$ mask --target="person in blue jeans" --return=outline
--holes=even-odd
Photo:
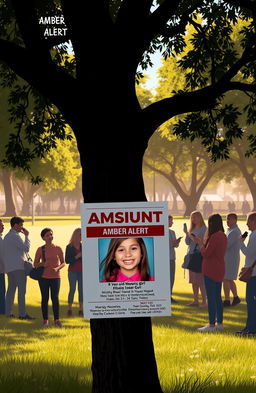
[[[83,299],[82,276],[82,257],[81,236],[81,227],[74,230],[69,243],[66,248],[65,256],[65,260],[68,265],[69,263],[68,276],[69,283],[68,306],[68,310],[67,315],[72,317],[72,307],[77,283],[78,285],[78,294],[79,308],[78,315],[83,317]]]
[[[237,335],[248,336],[252,335],[252,336],[256,335],[256,266],[253,270],[252,275],[249,281],[246,285],[246,292],[247,314],[247,320],[245,328],[241,329],[240,331],[236,332]],[[247,245],[247,247],[244,243],[245,238],[240,238],[242,243],[241,248],[242,253],[245,255],[245,267],[250,267],[256,259],[256,212],[250,212],[247,217],[247,224],[248,228],[251,232]]]

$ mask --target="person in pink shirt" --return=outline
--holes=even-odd
[[[107,254],[103,261],[105,265],[104,272],[104,278],[101,282],[113,282],[136,281],[154,281],[154,277],[150,276],[147,250],[144,242],[142,238],[114,238],[110,241]]]
[[[58,246],[53,244],[53,231],[49,228],[44,228],[41,232],[41,238],[45,241],[45,245],[38,248],[35,255],[34,266],[37,268],[43,265],[44,269],[43,273],[39,281],[39,285],[42,297],[41,306],[43,317],[43,325],[48,327],[48,310],[49,292],[51,292],[51,297],[53,309],[54,319],[54,325],[57,327],[61,327],[62,325],[59,319],[59,301],[60,279],[60,271],[65,265],[63,253],[62,249]]]

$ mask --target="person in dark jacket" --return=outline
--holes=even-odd
[[[81,227],[74,230],[69,243],[66,248],[65,256],[65,260],[68,265],[69,263],[68,274],[69,285],[68,304],[68,310],[67,315],[72,317],[72,307],[74,299],[74,295],[76,290],[76,286],[78,283],[78,292],[79,310],[78,312],[79,316],[83,316],[83,298],[82,275],[82,258],[81,237]]]

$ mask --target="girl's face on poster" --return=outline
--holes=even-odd
[[[126,275],[129,274],[129,275],[134,274],[138,271],[138,266],[141,260],[142,256],[142,254],[140,246],[137,240],[138,239],[130,238],[123,241],[122,241],[118,247],[115,252],[115,260],[118,265],[119,265],[120,269],[120,271]]]

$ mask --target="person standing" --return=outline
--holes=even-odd
[[[170,229],[172,227],[173,223],[173,216],[169,215],[168,217],[169,233],[169,239],[170,259],[170,272],[171,292],[171,302],[173,303],[177,303],[177,301],[172,297],[174,281],[175,281],[176,261],[176,256],[175,249],[179,246],[181,238],[176,239],[176,235],[174,231]]]
[[[12,311],[16,289],[18,288],[18,299],[19,319],[31,320],[33,317],[26,313],[25,297],[26,293],[26,286],[27,280],[24,268],[25,253],[29,252],[30,246],[29,231],[23,227],[24,220],[20,217],[12,217],[10,221],[11,228],[4,238],[3,245],[3,259],[5,268],[8,278],[8,286],[6,296],[6,317],[14,317]],[[25,235],[25,240],[22,240],[20,233]]]
[[[3,236],[4,225],[2,219],[0,219],[0,314],[5,314],[5,275],[4,273],[5,269],[3,259],[3,240],[2,236]]]
[[[72,317],[72,307],[76,288],[76,284],[78,284],[78,294],[79,308],[78,315],[83,317],[83,295],[82,272],[82,255],[81,234],[81,227],[74,230],[69,243],[66,247],[65,256],[65,263],[69,264],[68,273],[69,286],[68,303],[68,310],[67,315]]]
[[[190,216],[190,227],[188,232],[186,225],[184,227],[184,231],[186,235],[185,241],[188,246],[188,254],[192,254],[197,246],[197,244],[194,239],[194,235],[199,238],[203,239],[207,228],[206,227],[202,215],[199,211],[193,211]],[[200,307],[206,307],[207,305],[205,287],[202,273],[193,272],[189,270],[189,281],[192,285],[193,295],[193,301],[187,305],[190,306],[199,306],[199,288],[201,293],[202,298],[202,302]]]
[[[237,278],[239,268],[240,258],[240,250],[241,244],[240,240],[241,232],[237,224],[237,215],[234,213],[229,213],[226,218],[228,229],[226,233],[228,243],[226,253],[224,258],[225,262],[225,273],[223,285],[225,299],[222,306],[226,307],[231,305],[230,298],[230,291],[232,292],[233,296],[232,306],[238,305],[241,301],[238,295],[235,281]]]
[[[44,268],[43,274],[39,280],[39,285],[41,293],[42,298],[41,303],[41,307],[43,318],[43,326],[49,326],[48,315],[48,311],[49,291],[51,294],[52,305],[54,317],[54,325],[57,327],[62,327],[61,321],[59,319],[59,301],[60,279],[60,271],[65,265],[63,253],[62,249],[58,246],[53,244],[53,231],[49,228],[44,228],[41,232],[41,238],[45,241],[45,245],[38,248],[35,255],[34,264],[35,268],[43,266]]]
[[[205,244],[199,237],[195,237],[195,240],[199,245],[201,249],[201,253],[203,257],[202,270],[204,277],[208,306],[209,324],[203,327],[196,329],[201,332],[209,332],[223,329],[223,305],[221,295],[222,282],[224,278],[225,270],[225,265],[224,258],[227,246],[227,238],[224,231],[221,215],[217,214],[212,214],[208,220],[208,231]]]
[[[256,266],[253,270],[252,275],[249,281],[246,285],[246,292],[247,314],[247,320],[245,328],[235,333],[238,335],[256,335]],[[250,212],[247,217],[247,224],[248,228],[251,232],[247,246],[244,243],[245,238],[242,237],[240,238],[242,243],[241,250],[245,256],[245,267],[250,267],[256,259],[256,212]]]

